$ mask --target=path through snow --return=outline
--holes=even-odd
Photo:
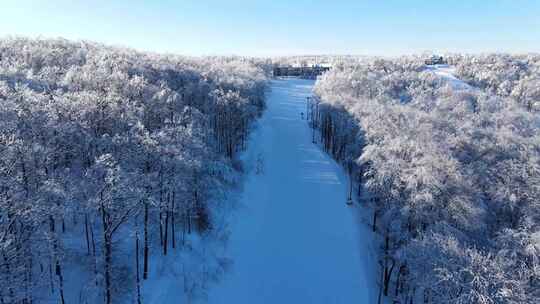
[[[445,64],[440,64],[436,65],[427,65],[426,70],[436,75],[449,82],[453,89],[458,90],[469,90],[474,89],[470,85],[455,76],[456,72],[456,68],[452,66]]]
[[[232,226],[231,238],[226,251],[234,261],[232,268],[219,283],[210,290],[209,304],[247,303],[374,303],[376,296],[374,280],[371,233],[358,219],[358,208],[346,206],[347,180],[339,166],[311,142],[311,132],[305,120],[301,119],[301,112],[305,112],[306,97],[310,95],[314,81],[295,79],[279,79],[272,81],[268,102],[268,107],[252,137],[245,159],[247,166],[262,164],[263,170],[258,174],[255,168],[250,170],[241,200],[242,208],[236,214]]]

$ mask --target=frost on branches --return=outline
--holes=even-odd
[[[203,58],[197,59],[149,54],[84,42],[55,40],[4,39],[0,44],[0,303],[26,303],[46,301],[60,303],[131,302],[140,301],[146,284],[163,271],[177,278],[178,289],[188,298],[203,293],[208,283],[218,277],[227,263],[212,253],[211,244],[225,238],[226,231],[221,223],[226,191],[236,184],[239,174],[237,153],[244,149],[251,124],[263,112],[266,75],[259,62],[244,58]],[[164,261],[171,261],[168,270],[158,269]]]
[[[370,224],[381,237],[380,260],[380,293],[403,303],[536,303],[540,296],[540,86],[540,57],[503,55],[471,56],[452,55],[447,59],[455,71],[455,78],[442,77],[436,72],[439,67],[426,67],[420,58],[410,57],[393,60],[365,60],[361,63],[339,65],[318,80],[315,90],[318,99],[313,117],[324,148],[345,166],[354,160],[353,169],[349,172],[358,185],[358,192],[372,211]],[[465,83],[456,85],[460,79]]]

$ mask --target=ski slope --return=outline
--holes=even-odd
[[[430,65],[426,67],[426,70],[440,77],[449,83],[453,89],[458,90],[469,90],[474,89],[470,85],[455,76],[456,70],[455,72],[455,67],[445,64],[440,64],[436,65]]]
[[[220,283],[209,290],[208,300],[210,304],[243,303],[374,303],[376,296],[372,236],[359,219],[360,209],[346,205],[347,180],[339,166],[311,142],[311,132],[305,120],[301,119],[301,112],[305,112],[306,97],[310,95],[314,82],[310,80],[290,79],[278,79],[273,81],[267,102],[268,107],[250,141],[249,148],[245,155],[245,162],[250,170],[241,199],[241,209],[236,213],[231,229],[231,237],[225,252],[234,261],[230,270]]]

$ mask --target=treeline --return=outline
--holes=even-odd
[[[307,67],[315,65],[329,65],[333,66],[344,62],[349,63],[357,63],[368,57],[364,56],[348,55],[301,55],[297,56],[287,56],[273,57],[267,60],[267,64],[271,64],[279,66],[307,66]]]
[[[455,55],[450,57],[451,62],[455,63],[456,67],[456,71],[459,77],[472,85],[483,89],[492,94],[506,98],[511,98],[530,111],[535,110],[540,110],[540,55],[536,54],[524,55],[498,55],[488,54],[480,56],[465,56]]]
[[[420,59],[412,57],[393,60],[373,60],[359,64],[338,66],[320,78],[315,87],[316,98],[311,102],[311,122],[325,150],[345,166],[354,182],[353,192],[363,198],[359,201],[371,210],[370,225],[381,237],[381,246],[379,254],[380,276],[376,278],[380,285],[379,301],[383,295],[392,298],[398,303],[536,303],[540,297],[540,114],[537,107],[514,94],[495,94],[494,90],[502,82],[484,82],[479,80],[485,72],[491,74],[490,79],[505,79],[508,72],[507,65],[486,65],[484,60],[506,61],[507,55],[496,55],[488,57],[453,57],[451,62],[469,83],[479,87],[469,89],[453,86],[451,82],[427,70]],[[539,78],[538,56],[518,61],[526,75],[509,80],[512,91],[538,102],[537,86],[531,84]]]
[[[149,278],[153,266],[151,257],[196,246],[188,242],[191,234],[207,236],[220,227],[213,227],[215,202],[224,199],[223,193],[233,185],[242,167],[235,155],[245,147],[251,124],[263,112],[266,83],[265,65],[245,58],[188,58],[144,53],[86,42],[72,42],[61,40],[34,40],[16,38],[0,40],[0,303],[37,303],[46,299],[59,303],[66,303],[67,294],[76,294],[84,288],[88,292],[79,295],[81,303],[104,302],[120,302],[119,295],[127,289],[141,304],[140,289],[143,281]],[[183,281],[184,291],[194,291]]]

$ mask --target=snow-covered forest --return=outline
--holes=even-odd
[[[540,293],[540,55],[451,55],[447,59],[451,66],[425,66],[421,57],[404,57],[393,60],[374,59],[355,64],[338,65],[319,79],[315,88],[316,98],[310,103],[310,124],[315,128],[325,150],[344,166],[354,181],[353,191],[363,198],[360,202],[371,212],[369,224],[381,240],[378,252],[380,272],[376,280],[380,283],[381,293],[402,303],[538,303]]]
[[[86,42],[9,38],[0,40],[0,303],[118,303],[122,301],[140,303],[141,281],[155,279],[164,272],[175,275],[186,296],[204,292],[205,284],[220,275],[227,263],[214,256],[208,246],[226,236],[221,228],[228,190],[237,185],[243,166],[236,155],[245,148],[250,126],[263,112],[267,75],[262,64],[246,58],[192,58],[144,53]],[[174,254],[176,263],[157,266],[156,258]]]
[[[501,55],[467,56],[454,55],[450,58],[450,62],[456,66],[456,73],[458,77],[469,83],[486,91],[490,94],[496,95],[505,98],[510,98],[514,100],[523,107],[530,112],[540,110],[540,55],[525,55],[521,56]]]
[[[90,42],[17,38],[0,39],[0,303],[138,303],[189,302],[201,299],[257,299],[263,292],[267,301],[286,299],[321,301],[355,298],[400,303],[538,303],[540,289],[540,55],[444,55],[447,64],[426,65],[424,55],[388,59],[360,56],[298,56],[253,59],[245,57],[188,57],[148,53]],[[315,80],[269,79],[274,66],[329,65],[332,69]],[[229,218],[238,211],[237,199],[255,209],[238,213],[235,225]],[[223,282],[215,295],[208,291]],[[243,197],[237,193],[245,183]],[[228,245],[237,256],[229,256]],[[309,288],[304,294],[295,289]]]

